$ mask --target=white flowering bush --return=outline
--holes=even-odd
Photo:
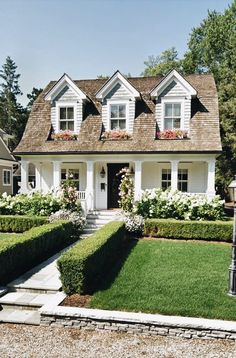
[[[60,220],[66,220],[71,222],[76,230],[81,232],[84,228],[86,223],[86,219],[85,218],[82,214],[81,212],[77,212],[63,209],[60,210],[50,215],[49,220],[49,222],[52,222]]]
[[[136,214],[125,212],[123,214],[123,219],[125,223],[126,230],[131,233],[134,234],[138,235],[142,235],[144,228],[144,220],[142,216]]]
[[[182,220],[224,220],[225,215],[223,207],[224,201],[220,200],[219,195],[209,199],[206,195],[185,193],[178,191],[173,191],[169,190],[163,191],[160,189],[152,189],[150,190],[145,190],[143,193],[140,201],[136,202],[133,208],[133,212],[142,216],[145,218],[172,218]]]
[[[78,198],[78,191],[73,185],[68,182],[64,183],[60,188],[56,189],[52,189],[52,191],[46,194],[41,193],[36,191],[28,194],[18,194],[15,196],[8,195],[7,193],[3,193],[0,197],[0,215],[27,215],[48,216],[60,210],[60,209],[64,209],[81,213],[82,209],[81,204]]]
[[[56,211],[59,210],[62,204],[60,199],[53,195],[52,193],[45,195],[38,192],[34,192],[29,194],[18,194],[15,196],[11,196],[4,193],[0,196],[0,215],[32,215],[47,216]]]

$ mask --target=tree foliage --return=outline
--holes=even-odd
[[[21,75],[17,73],[17,67],[14,61],[8,56],[5,63],[0,71],[0,127],[8,133],[14,135],[14,139],[12,139],[10,145],[12,150],[19,141],[23,133],[28,116],[28,113],[26,109],[18,103],[17,98],[18,95],[22,95],[19,85],[18,81]]]
[[[181,60],[178,59],[178,53],[174,46],[171,48],[166,50],[161,53],[161,55],[157,56],[149,56],[147,60],[143,62],[146,67],[141,75],[145,76],[150,76],[165,75],[174,68],[178,70],[182,69],[181,68]]]

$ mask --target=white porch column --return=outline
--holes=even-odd
[[[60,186],[61,180],[61,162],[59,161],[53,161],[53,186],[54,188],[58,188]]]
[[[208,196],[213,197],[215,194],[215,157],[207,162],[208,164],[208,171],[207,184],[207,188],[206,192]]]
[[[36,191],[40,191],[41,193],[42,189],[42,163],[40,162],[41,163],[37,163],[33,164],[35,165],[35,180],[36,182],[35,187]]]
[[[134,162],[135,166],[135,170],[134,185],[134,199],[135,201],[139,200],[141,196],[141,192],[142,174],[142,161],[136,161]]]
[[[171,163],[171,190],[172,190],[176,191],[178,188],[178,161],[174,160],[172,160]]]
[[[92,161],[88,161],[86,162],[87,168],[87,179],[86,194],[87,210],[94,210],[94,162]]]
[[[29,191],[28,181],[29,173],[29,162],[23,159],[21,161],[21,186],[19,192],[22,193],[28,193]]]

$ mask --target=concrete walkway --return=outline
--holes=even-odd
[[[56,265],[56,262],[58,258],[68,247],[35,267],[7,285],[7,287],[0,287],[0,306],[2,309],[0,312],[0,322],[22,323],[39,325],[40,321],[40,314],[38,311],[42,306],[49,303],[61,289],[61,282],[59,276],[59,272]]]

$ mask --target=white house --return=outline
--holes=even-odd
[[[157,187],[178,189],[192,193],[203,193],[210,196],[215,195],[215,161],[221,150],[217,93],[214,78],[210,75],[190,75],[183,78],[175,69],[164,77],[138,77],[126,78],[118,70],[107,80],[101,79],[73,81],[66,73],[57,82],[51,81],[35,102],[22,139],[14,153],[21,157],[21,192],[30,191],[28,176],[29,163],[33,163],[35,167],[36,190],[47,192],[53,187],[57,187],[70,174],[76,182],[80,193],[81,200],[86,201],[87,210],[117,208],[119,178],[116,174],[125,166],[129,166],[134,172],[135,198],[138,199],[144,189]],[[67,129],[78,136],[63,136]],[[64,140],[59,140],[58,135],[61,131]]]
[[[0,129],[0,192],[1,194],[5,192],[8,194],[13,194],[13,166],[17,164],[16,160],[15,159],[11,153],[8,147],[8,140],[13,138],[13,136],[6,133],[4,130]]]

